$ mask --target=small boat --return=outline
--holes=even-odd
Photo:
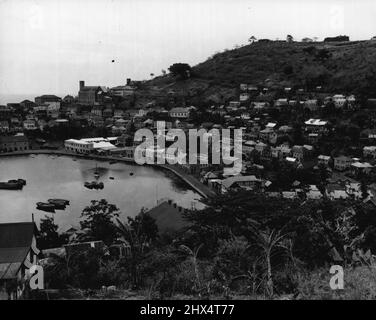
[[[10,180],[7,182],[0,182],[0,189],[11,190],[22,190],[23,186],[23,184],[22,184],[16,180]]]
[[[69,205],[70,203],[70,201],[65,199],[57,199],[53,198],[55,199],[48,199],[48,202],[51,203],[61,203],[65,205]]]
[[[37,203],[37,209],[40,210],[48,212],[53,212],[54,214],[55,210],[55,205],[50,203],[38,202]]]
[[[109,179],[114,180],[114,177],[109,177]]]
[[[26,184],[26,180],[22,179],[11,179],[13,180],[8,180],[8,183],[17,183],[23,186],[27,185]]]
[[[67,204],[67,200],[59,199],[48,199],[48,203],[54,205],[55,209],[58,209],[65,210]],[[69,205],[69,200],[68,203]]]
[[[103,189],[104,187],[104,186],[103,182],[91,181],[93,182],[85,182],[84,186],[88,188],[89,189]]]

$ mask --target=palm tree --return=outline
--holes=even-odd
[[[198,266],[198,258],[197,260],[198,254],[199,252],[203,245],[204,244],[200,244],[200,245],[192,250],[192,249],[187,246],[183,245],[180,245],[179,247],[179,251],[187,256],[191,257],[195,275],[195,289],[199,290],[200,286],[200,282]]]
[[[253,232],[254,243],[253,247],[257,248],[261,251],[262,257],[266,266],[266,276],[267,280],[266,284],[268,296],[272,297],[274,293],[274,288],[272,274],[272,268],[271,259],[273,255],[277,249],[282,249],[287,252],[288,248],[283,244],[283,241],[288,234],[282,234],[281,231],[277,231],[274,229],[270,231],[269,230],[263,231],[255,228]]]
[[[248,40],[250,43],[253,43],[257,40],[255,36],[251,36]]]
[[[122,238],[123,238],[124,242],[128,244],[130,248],[130,269],[132,282],[135,287],[137,287],[140,281],[139,269],[138,266],[140,258],[143,254],[145,249],[148,245],[149,242],[146,235],[142,232],[141,228],[141,224],[136,224],[136,228],[131,227],[129,224],[122,223],[118,218],[117,220],[118,223],[117,228]]]

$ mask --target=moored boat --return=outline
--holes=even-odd
[[[18,183],[22,185],[23,186],[27,185],[26,184],[26,180],[22,179],[18,178],[20,179],[16,179],[8,180],[9,183]]]
[[[52,204],[57,203],[67,205],[71,204],[70,203],[70,201],[65,199],[58,199],[54,198],[52,199],[48,199],[49,204],[50,203],[54,203]]]
[[[0,189],[11,190],[21,190],[23,188],[23,184],[22,184],[16,180],[10,180],[7,182],[0,182]]]
[[[84,186],[87,188],[92,189],[103,189],[104,187],[104,186],[103,182],[91,181],[93,182],[85,182]]]
[[[37,209],[40,210],[50,212],[55,212],[55,205],[50,203],[38,202],[37,203]]]
[[[58,209],[65,210],[66,206],[67,205],[65,200],[54,199],[50,199],[49,198],[48,203],[54,205],[55,209]]]

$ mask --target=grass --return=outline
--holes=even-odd
[[[178,91],[183,90],[204,99],[212,98],[219,93],[227,100],[238,96],[237,90],[240,83],[245,83],[257,85],[304,87],[306,83],[311,86],[321,85],[329,92],[345,92],[372,96],[376,96],[376,88],[374,84],[376,80],[376,41],[361,41],[363,42],[333,43],[287,43],[283,42],[255,43],[240,48],[217,53],[207,60],[193,67],[193,77],[188,80],[180,81],[169,75],[157,78],[148,82],[148,87],[155,86],[161,88],[167,87]],[[322,58],[319,53],[326,49],[329,54],[328,58]],[[270,80],[267,85],[265,82],[266,78]]]

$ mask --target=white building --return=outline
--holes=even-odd
[[[76,140],[78,139],[71,139],[65,140],[64,144],[66,151],[71,151],[77,153],[86,154],[90,153],[94,151],[107,151],[116,149],[114,143],[118,142],[116,137],[112,137],[110,138],[91,138]]]
[[[190,117],[189,116],[190,112],[188,108],[176,107],[178,108],[172,108],[169,112],[169,116],[173,118],[181,118],[185,119]]]

